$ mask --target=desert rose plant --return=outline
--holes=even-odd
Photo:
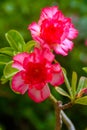
[[[47,99],[50,99],[54,106],[55,111],[56,121],[55,130],[61,130],[62,128],[62,123],[63,121],[66,125],[68,130],[75,130],[75,128],[73,124],[63,111],[63,110],[68,108],[77,103],[78,104],[87,105],[87,78],[83,76],[81,76],[77,84],[77,74],[76,72],[72,72],[71,84],[70,82],[69,82],[65,68],[64,69],[56,59],[54,55],[58,55],[67,56],[74,46],[74,44],[72,40],[78,36],[78,31],[74,26],[70,18],[65,17],[61,11],[59,10],[57,6],[51,6],[53,7],[48,7],[44,8],[41,12],[40,19],[36,22],[31,23],[28,27],[28,29],[31,33],[33,40],[29,41],[26,44],[20,33],[15,30],[11,30],[6,33],[6,38],[10,46],[10,47],[1,48],[0,51],[0,60],[1,58],[0,64],[4,64],[5,66],[3,70],[3,75],[1,79],[2,84],[7,83],[5,82],[10,81],[10,85],[12,90],[15,92],[23,95],[27,92],[30,99],[32,99],[34,102],[39,103]],[[63,96],[66,96],[70,101],[66,104],[63,103],[54,97],[56,96],[51,94],[50,86],[54,87],[55,91],[56,91]],[[65,84],[66,90],[61,87],[62,84]],[[87,68],[86,67],[82,68],[87,72]]]

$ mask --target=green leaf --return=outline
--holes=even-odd
[[[78,73],[74,72],[73,71],[72,76],[71,86],[73,97],[75,97],[76,91],[77,79],[77,74]]]
[[[64,90],[63,89],[59,87],[55,87],[56,91],[62,95],[67,97],[70,98],[69,94]]]
[[[64,78],[67,89],[71,97],[72,97],[72,94],[71,87],[66,74],[66,71],[63,67],[62,71],[63,69]]]
[[[22,52],[23,51],[23,47],[25,43],[23,38],[19,32],[15,30],[11,30],[7,32],[5,36],[6,36],[7,41],[8,41],[10,46],[16,51]]]
[[[4,83],[8,82],[9,78],[5,78],[4,75],[3,75],[0,80],[1,80],[1,84],[6,84]]]
[[[75,103],[78,104],[87,105],[87,96],[85,96],[80,98],[79,98],[75,100]]]
[[[87,78],[83,76],[82,76],[79,81],[77,91],[77,95],[82,88],[87,88]]]
[[[0,53],[5,54],[11,56],[15,55],[14,54],[14,50],[10,47],[5,47],[0,49]]]
[[[28,42],[24,45],[24,51],[29,52],[32,50],[36,43],[34,40],[32,40]]]
[[[0,54],[0,64],[6,64],[10,61],[13,59],[9,56],[2,54]]]
[[[19,71],[15,68],[12,68],[12,64],[13,62],[12,61],[8,63],[5,67],[3,72],[4,74],[5,79],[6,78],[10,78],[18,72]]]
[[[82,69],[87,73],[87,67],[83,67]]]

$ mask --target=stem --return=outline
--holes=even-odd
[[[51,94],[50,96],[50,100],[51,100],[53,104],[55,109],[56,123],[55,130],[61,130],[61,105],[62,105],[60,101],[58,102],[55,97]]]
[[[61,102],[57,102],[55,105],[55,109],[56,121],[56,125],[55,130],[60,130],[61,128],[61,123],[62,125],[61,121],[62,123],[61,119],[62,121],[61,116]]]
[[[68,129],[69,130],[76,130],[72,122],[71,121],[62,110],[61,113],[63,121],[66,125]]]
[[[58,100],[51,94],[50,95],[50,100],[51,100],[53,104],[55,109],[56,121],[56,125],[55,130],[61,130],[61,124],[62,120],[61,122],[61,117],[62,115],[62,119],[63,121],[66,125],[68,129],[69,130],[75,130],[75,128],[72,122],[71,121],[63,111],[61,110],[62,106],[61,102],[60,101],[56,101]]]
[[[73,102],[69,102],[69,103],[62,105],[61,109],[62,107],[62,110],[72,107],[73,104],[71,103]]]

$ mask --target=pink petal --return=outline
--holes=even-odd
[[[30,30],[33,36],[34,34],[36,36],[37,34],[37,37],[40,33],[40,28],[38,24],[34,22],[33,23],[29,25],[28,30]]]
[[[15,62],[17,61],[13,62],[12,67],[15,68],[16,68],[21,71],[22,69],[23,71],[23,66],[19,63],[17,62],[19,61]]]
[[[51,50],[45,47],[40,48],[42,49],[35,48],[34,50],[35,54],[35,61],[41,61],[39,60],[43,58],[42,57],[48,61],[51,62],[54,60],[54,56],[52,52],[50,51]]]
[[[35,62],[34,58],[35,60],[34,56],[35,57],[34,53],[30,53],[29,56],[24,59],[23,66],[24,69],[28,69],[26,68],[29,62]]]
[[[40,25],[41,23],[44,19],[53,18],[53,17],[58,11],[58,7],[56,6],[51,7],[43,8],[41,14],[39,22]]]
[[[30,55],[28,53],[24,52],[19,54],[18,54],[13,57],[14,63],[13,61],[12,67],[15,68],[20,69],[18,70],[23,70],[23,62],[26,56],[27,57]]]
[[[72,50],[73,48],[73,42],[71,40],[67,39],[64,40],[62,45],[64,45],[66,51],[67,50]]]
[[[78,32],[72,25],[69,30],[68,38],[71,39],[73,39],[77,37],[78,33]]]
[[[43,54],[44,58],[48,60],[50,62],[52,62],[54,60],[54,56],[52,52],[48,49],[47,48],[43,48]]]
[[[20,94],[24,94],[28,89],[29,88],[27,84],[25,84],[23,78],[22,80],[21,72],[18,72],[17,74],[13,76],[12,81],[12,90],[16,92],[19,92]]]
[[[54,86],[56,86],[60,85],[64,83],[64,78],[62,70],[59,64],[54,64],[53,67],[53,77],[50,83]]]
[[[73,46],[73,42],[67,39],[66,39],[62,42],[64,43],[58,44],[57,47],[56,45],[54,49],[57,54],[60,54],[64,56],[68,55],[68,52],[72,50]]]
[[[31,32],[31,34],[34,40],[38,41],[36,42],[41,42],[42,44],[43,41],[40,37],[40,27],[37,23],[33,22],[33,23],[29,25],[28,30],[32,31]]]
[[[48,86],[49,85],[45,85],[42,89],[37,89],[34,87],[29,89],[28,94],[31,99],[38,103],[44,101],[45,99],[49,97],[50,93],[50,90]]]
[[[60,10],[59,10],[55,13],[54,18],[54,19],[63,20],[64,22],[64,16]]]

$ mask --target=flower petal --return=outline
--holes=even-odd
[[[43,52],[44,58],[50,62],[52,62],[54,60],[54,56],[52,52],[48,49],[47,48],[43,48]]]
[[[50,90],[47,84],[41,89],[37,89],[34,87],[29,89],[28,94],[31,99],[38,103],[43,101],[47,98],[48,98],[50,94]]]
[[[19,92],[20,94],[24,94],[28,89],[29,88],[27,84],[25,84],[23,78],[22,80],[22,76],[21,72],[18,72],[17,74],[13,76],[12,81],[12,90],[16,92]]]
[[[13,68],[16,68],[20,70],[23,70],[23,62],[26,56],[27,57],[30,55],[28,53],[24,52],[25,53],[21,53],[14,56],[13,59],[14,61],[12,65]]]
[[[64,82],[64,78],[62,70],[60,65],[58,64],[54,64],[53,67],[53,77],[50,83],[54,86],[56,86],[60,85]]]
[[[54,46],[54,49],[57,54],[60,54],[64,56],[68,55],[68,51],[71,51],[73,48],[73,42],[67,39],[66,39],[62,42],[64,43],[59,44],[56,46]]]
[[[71,39],[73,39],[77,37],[78,33],[78,32],[74,27],[72,24],[69,30],[68,38]]]
[[[47,48],[42,46],[42,48],[41,49],[35,48],[34,50],[35,54],[35,58],[36,60],[34,61],[40,61],[38,60],[42,59],[42,56],[44,60],[45,59],[50,62],[52,62],[54,59],[54,54],[50,51],[51,50]]]
[[[44,19],[53,18],[53,17],[58,11],[58,7],[56,6],[51,7],[43,8],[41,14],[39,22],[39,25]]]
[[[37,23],[33,22],[33,23],[29,25],[28,30],[30,30],[33,38],[35,40],[38,42],[38,41],[42,43],[43,41],[40,37],[40,27]]]

